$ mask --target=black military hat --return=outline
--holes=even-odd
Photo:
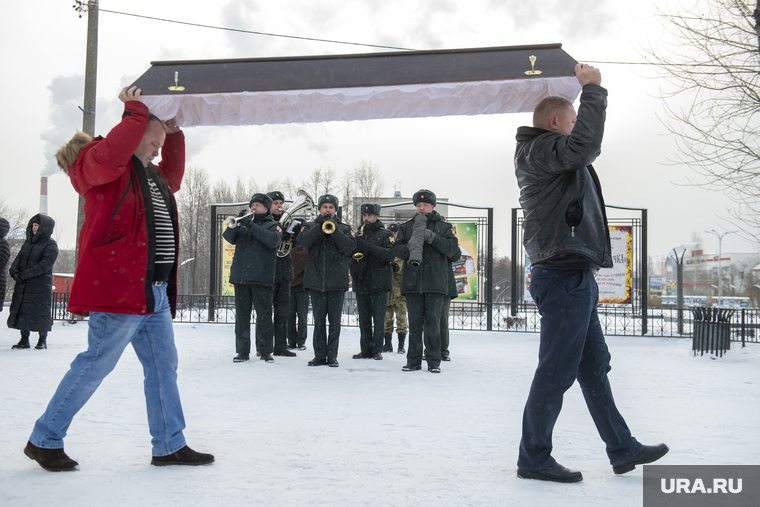
[[[267,193],[267,197],[268,196],[273,200],[271,201],[279,200],[283,202],[283,204],[285,200],[283,192],[277,191],[272,191]]]
[[[380,215],[381,209],[381,205],[374,203],[363,203],[360,208],[360,212],[363,216],[363,214],[369,214]]]
[[[397,222],[392,222],[387,225],[387,229],[391,231],[392,232],[398,232],[399,228],[399,223]]]
[[[429,203],[433,206],[436,206],[436,197],[435,193],[426,189],[422,189],[418,191],[413,195],[413,202],[415,206],[420,202],[424,202]]]
[[[326,194],[318,197],[318,204],[317,209],[321,208],[322,204],[328,203],[333,204],[336,209],[339,207],[339,201],[337,197],[331,194]]]
[[[271,198],[267,194],[259,193],[254,193],[249,203],[249,208],[254,202],[258,202],[262,204],[266,207],[268,211],[270,211],[273,203]]]

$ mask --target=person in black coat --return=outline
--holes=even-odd
[[[38,214],[30,219],[26,231],[26,240],[22,246],[9,271],[10,275],[16,282],[9,311],[8,327],[20,330],[21,338],[18,344],[14,345],[13,349],[30,349],[29,336],[31,331],[39,332],[39,339],[35,349],[47,349],[46,338],[52,327],[52,279],[53,267],[58,255],[57,243],[51,237],[55,224],[53,219],[45,215]]]
[[[232,361],[237,363],[249,361],[251,346],[250,327],[251,313],[255,309],[256,314],[256,348],[260,355],[260,361],[273,362],[274,333],[272,317],[273,289],[275,282],[276,250],[280,243],[282,234],[281,228],[271,215],[272,199],[263,193],[255,193],[249,203],[252,215],[244,216],[234,228],[227,228],[223,234],[224,239],[236,247],[231,267],[229,281],[235,286],[235,304],[236,314],[235,329],[237,354]]]
[[[6,237],[10,228],[9,222],[4,218],[0,217],[0,312],[2,312],[4,304],[7,285],[6,271],[10,255],[10,247]]]
[[[393,288],[393,271],[390,263],[395,259],[393,248],[395,238],[391,232],[387,230],[379,218],[381,206],[375,203],[363,203],[360,208],[363,223],[356,238],[356,252],[350,264],[352,281],[359,315],[360,339],[361,352],[352,357],[356,359],[372,358],[376,360],[382,360],[385,316],[388,299],[388,292]]]

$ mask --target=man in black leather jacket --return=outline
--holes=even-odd
[[[516,138],[515,171],[521,193],[520,201],[524,211],[524,243],[532,265],[530,292],[541,314],[541,333],[538,364],[524,411],[517,474],[521,478],[563,482],[577,482],[583,479],[580,472],[563,467],[551,456],[553,428],[561,408],[564,393],[578,380],[590,413],[606,448],[614,473],[622,474],[634,469],[636,465],[653,462],[668,453],[667,445],[644,446],[634,438],[615,405],[608,378],[610,356],[597,315],[598,291],[594,275],[599,267],[612,267],[611,250],[603,197],[598,177],[591,164],[600,155],[606,114],[607,90],[601,87],[601,73],[591,65],[578,64],[574,70],[583,89],[577,116],[571,102],[559,97],[548,97],[540,102],[534,112],[533,127],[519,127]]]

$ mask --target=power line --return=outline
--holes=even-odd
[[[414,49],[391,46],[342,41],[271,33],[232,28],[222,27],[167,19],[131,13],[110,10],[100,8],[99,11],[128,16],[165,22],[219,30],[274,37],[287,38],[301,40],[339,44],[378,48],[407,51],[412,51]],[[691,67],[696,64],[686,64],[647,62],[639,62],[599,61],[580,59],[579,61],[586,63],[613,65],[645,65],[652,66]],[[696,66],[709,66],[711,65],[698,64]]]
[[[109,10],[100,8],[99,11],[128,16],[191,26],[243,33],[267,36],[321,42],[349,45],[398,50],[411,51],[411,49],[398,47],[360,43],[324,39],[278,34],[238,29],[186,22],[167,19],[136,14]]]

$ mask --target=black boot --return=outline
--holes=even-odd
[[[47,335],[40,335],[37,343],[35,347],[38,350],[47,349],[47,345],[46,342]]]
[[[12,346],[12,349],[29,349],[30,347],[29,338],[29,334],[24,335],[23,333],[20,340],[17,344]]]
[[[398,353],[402,354],[406,353],[404,346],[405,339],[406,337],[406,333],[398,333],[398,342],[399,340]]]
[[[382,351],[383,352],[393,352],[392,341],[392,333],[386,333],[384,334],[385,342]]]

